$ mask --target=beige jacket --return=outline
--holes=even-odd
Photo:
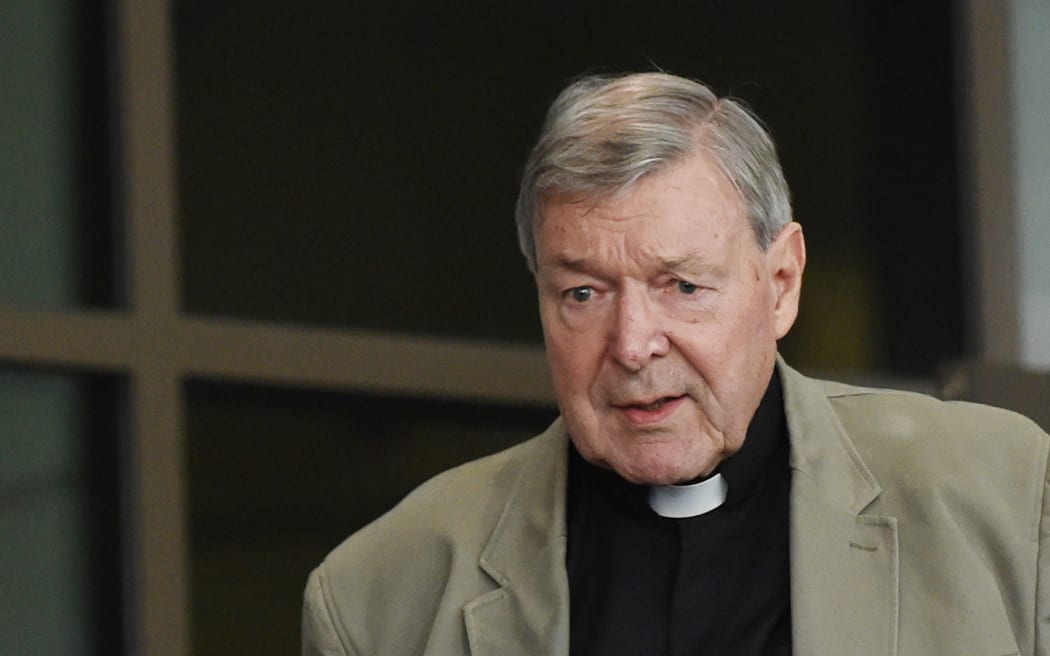
[[[781,363],[793,472],[790,506],[793,641],[796,656],[823,655],[1050,655],[1050,550],[1042,548],[1048,537],[1046,482],[1050,438],[1029,421],[1009,412],[971,404],[945,403],[916,394],[862,389],[807,378]],[[560,420],[539,437],[504,452],[446,472],[420,487],[390,512],[346,540],[311,574],[306,588],[303,618],[304,656],[498,656],[567,654],[569,603],[565,562],[566,434]]]

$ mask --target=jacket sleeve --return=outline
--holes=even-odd
[[[304,594],[301,635],[302,656],[356,656],[356,652],[340,634],[331,614],[326,580],[320,566],[309,575]]]

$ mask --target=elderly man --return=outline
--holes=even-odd
[[[777,343],[796,319],[806,253],[802,231],[791,219],[788,191],[770,138],[749,112],[695,82],[660,73],[578,80],[556,99],[525,170],[517,211],[519,241],[536,281],[543,329],[561,416],[545,433],[515,448],[441,474],[333,551],[309,578],[304,604],[304,655],[637,655],[1050,654],[1050,556],[1041,547],[1050,526],[1044,520],[1049,439],[1032,422],[1004,411],[890,391],[863,389],[805,378],[777,357]]]

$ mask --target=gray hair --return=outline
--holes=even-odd
[[[735,100],[718,97],[702,83],[664,73],[642,73],[617,76],[587,76],[571,84],[557,97],[548,112],[541,134],[526,163],[516,208],[519,244],[531,271],[536,272],[534,226],[546,201],[556,194],[573,194],[596,200],[620,190],[644,176],[695,153],[707,152],[741,196],[758,244],[764,251],[791,220],[790,196],[772,139],[755,116]]]

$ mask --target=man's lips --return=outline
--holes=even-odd
[[[639,424],[651,424],[661,421],[673,413],[685,398],[685,394],[677,396],[664,396],[648,402],[626,403],[618,403],[613,406],[632,423]]]

